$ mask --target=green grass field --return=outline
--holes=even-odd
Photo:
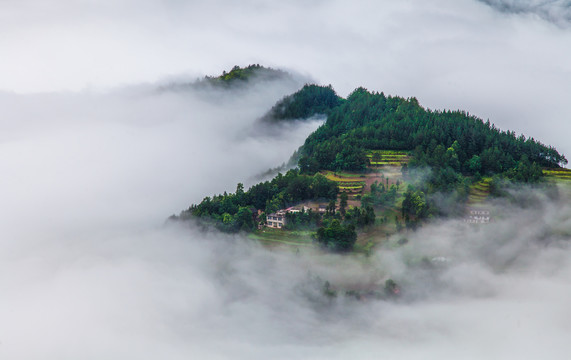
[[[386,242],[389,237],[397,232],[397,227],[394,219],[397,217],[400,219],[400,212],[394,208],[385,208],[383,209],[376,209],[376,215],[377,215],[374,226],[369,227],[365,232],[359,234],[356,246],[356,249],[367,250],[382,243]]]
[[[312,231],[287,231],[280,229],[263,228],[263,230],[258,230],[248,235],[249,238],[270,244],[279,245],[302,246],[314,246],[311,236],[314,232]]]

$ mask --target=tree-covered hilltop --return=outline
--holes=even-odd
[[[283,80],[285,79],[292,80],[293,78],[289,73],[282,70],[265,67],[258,64],[253,64],[243,68],[237,65],[227,72],[225,70],[220,76],[208,76],[191,83],[173,83],[160,87],[158,91],[182,91],[190,89],[195,89],[202,90],[211,88],[220,89],[231,89],[243,87],[253,83],[254,80],[269,81]]]
[[[303,88],[293,94],[287,96],[274,105],[270,111],[261,120],[272,122],[283,120],[305,119],[317,114],[328,115],[331,109],[335,108],[341,104],[343,99],[338,96],[331,86],[321,86],[313,84],[306,84]]]
[[[319,128],[307,138],[302,148],[299,166],[302,172],[310,174],[322,169],[337,170],[364,170],[368,163],[366,151],[375,149],[408,150],[413,152],[412,166],[429,166],[433,168],[448,168],[465,175],[509,173],[521,166],[535,163],[537,167],[557,167],[568,162],[564,156],[558,153],[554,148],[522,135],[518,137],[514,132],[500,130],[490,123],[461,111],[431,111],[422,107],[415,98],[406,99],[399,97],[386,96],[382,93],[373,93],[359,87],[335,108],[330,113],[325,124]]]
[[[246,83],[254,79],[269,80],[275,80],[287,77],[290,75],[286,72],[278,69],[264,67],[258,64],[253,64],[246,67],[242,68],[237,65],[232,68],[229,72],[224,71],[221,75],[214,77],[206,76],[202,82],[206,83],[210,85],[228,87]]]
[[[433,111],[420,106],[416,99],[388,96],[358,88],[345,99],[340,98],[330,86],[305,85],[302,89],[278,102],[265,117],[274,121],[305,118],[318,114],[328,115],[326,122],[310,135],[297,153],[299,160],[296,168],[277,175],[274,179],[254,185],[247,192],[239,183],[235,193],[206,197],[201,203],[192,205],[180,214],[179,219],[194,218],[228,232],[253,231],[259,226],[269,225],[265,217],[280,210],[284,219],[279,231],[316,231],[313,235],[315,242],[333,251],[344,252],[352,250],[357,238],[357,231],[383,226],[394,228],[396,232],[404,228],[414,228],[430,217],[449,214],[462,215],[475,186],[485,186],[492,195],[508,180],[516,183],[540,181],[543,176],[542,168],[557,168],[567,163],[566,158],[555,149],[531,138],[498,129],[488,121],[484,121],[463,111]],[[402,165],[397,176],[392,178],[382,176],[383,156],[387,166]],[[229,78],[241,78],[244,69],[237,69]],[[291,205],[300,205],[301,209],[284,210]],[[311,202],[314,209],[308,210],[302,205]],[[374,211],[383,211],[383,216],[377,219]],[[349,193],[352,198],[348,207]]]

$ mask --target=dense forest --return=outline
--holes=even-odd
[[[256,184],[246,191],[241,183],[237,185],[236,193],[226,193],[205,198],[200,204],[193,205],[187,210],[182,212],[180,216],[183,220],[194,217],[213,224],[221,230],[229,232],[233,232],[242,230],[249,231],[255,229],[255,221],[263,221],[264,214],[269,214],[304,200],[316,199],[335,200],[339,191],[337,184],[320,174],[316,174],[312,176],[301,175],[296,168],[288,171],[285,175],[279,174],[271,180]],[[258,220],[258,210],[262,210],[261,218]]]
[[[542,167],[557,168],[568,163],[566,158],[554,149],[524,135],[516,136],[515,132],[501,131],[488,121],[484,121],[463,111],[432,111],[421,107],[415,98],[408,99],[386,96],[382,93],[373,93],[359,87],[335,108],[330,110],[326,123],[309,136],[300,150],[299,166],[301,173],[311,174],[324,169],[336,171],[365,171],[370,162],[366,154],[372,150],[403,150],[411,152],[412,158],[402,169],[403,176],[409,182],[402,204],[402,215],[406,224],[414,228],[420,221],[431,216],[460,212],[467,199],[470,185],[484,176],[494,177],[490,184],[493,194],[500,194],[499,187],[507,181],[518,183],[537,183],[543,178]],[[390,191],[378,191],[373,187],[369,198],[376,203],[387,204],[392,200]],[[432,194],[449,194],[438,199],[439,206]],[[414,181],[422,173],[422,181]]]
[[[416,99],[388,96],[358,88],[345,99],[338,96],[331,86],[305,85],[302,89],[282,99],[264,116],[263,120],[276,121],[307,118],[317,114],[327,115],[327,121],[308,137],[297,153],[298,166],[272,179],[255,185],[246,191],[240,183],[235,192],[208,197],[179,214],[179,219],[195,218],[226,232],[251,231],[264,222],[266,215],[307,200],[330,202],[324,215],[303,209],[298,213],[287,213],[287,230],[306,229],[317,230],[314,237],[317,242],[334,251],[350,251],[356,239],[356,230],[375,223],[375,207],[395,206],[399,184],[375,183],[361,197],[361,207],[347,207],[347,195],[341,192],[339,208],[336,203],[340,191],[336,182],[328,179],[319,172],[323,170],[361,172],[368,172],[376,150],[406,151],[410,160],[401,167],[402,175],[407,184],[402,196],[400,210],[405,226],[415,228],[424,218],[446,214],[440,209],[444,206],[458,213],[467,199],[470,186],[484,176],[492,179],[489,183],[492,191],[507,181],[519,183],[532,183],[541,181],[543,175],[542,168],[557,168],[567,163],[567,159],[553,148],[531,138],[498,129],[488,121],[484,121],[463,111],[435,111],[423,108]],[[217,78],[207,78],[214,83],[246,80],[258,71],[276,71],[255,65],[242,69],[237,67]],[[401,227],[399,220],[395,218],[397,229]],[[443,194],[436,205],[437,194]]]
[[[461,111],[433,111],[422,108],[415,98],[406,99],[399,97],[386,96],[382,93],[372,93],[362,88],[358,88],[329,113],[326,123],[307,138],[303,146],[299,163],[302,172],[310,174],[322,169],[359,171],[365,169],[367,165],[366,151],[376,149],[413,151],[414,157],[411,166],[429,166],[433,168],[450,168],[457,172],[470,175],[504,173],[516,169],[520,163],[525,165],[534,163],[540,167],[558,167],[562,164],[567,164],[567,160],[552,147],[546,146],[532,138],[527,138],[522,135],[518,137],[514,132],[500,130],[490,123]]]
[[[252,84],[254,80],[271,81],[277,80],[292,79],[291,74],[282,70],[262,66],[258,64],[253,64],[243,68],[235,65],[230,71],[223,71],[222,75],[214,76],[208,76],[191,83],[173,83],[159,88],[159,91],[184,91],[190,88],[203,89],[211,88],[222,89],[231,89],[238,88]]]
[[[343,99],[338,96],[330,85],[325,87],[312,84],[310,85],[306,84],[302,89],[291,95],[286,96],[275,105],[272,108],[262,119],[266,121],[292,120],[299,119],[305,119],[317,114],[327,115],[331,109],[335,108],[340,105]]]
[[[223,71],[222,75],[215,77],[211,77],[207,76],[203,81],[211,85],[230,86],[239,83],[247,82],[253,79],[273,80],[283,78],[290,75],[286,72],[278,69],[264,67],[258,64],[254,64],[243,68],[235,65],[229,72]]]

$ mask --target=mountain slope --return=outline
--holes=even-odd
[[[270,122],[311,117],[316,114],[327,114],[327,121],[308,137],[299,151],[300,156],[297,168],[273,179],[253,186],[247,192],[240,183],[235,193],[208,197],[181,213],[180,219],[199,219],[203,223],[209,223],[224,231],[252,231],[266,223],[266,217],[281,209],[287,214],[288,229],[315,230],[318,226],[317,239],[329,248],[346,251],[352,248],[358,230],[375,225],[375,210],[384,211],[382,221],[386,225],[393,224],[398,231],[404,227],[415,228],[426,219],[440,215],[452,214],[461,215],[484,175],[490,190],[486,193],[502,194],[496,188],[511,183],[539,183],[544,176],[542,168],[556,169],[567,162],[566,158],[555,149],[531,138],[516,136],[515,132],[499,130],[492,124],[462,111],[431,111],[422,107],[415,98],[407,99],[368,91],[359,87],[345,99],[338,97],[330,86],[305,85],[302,89],[278,102],[264,118]],[[326,178],[324,170],[351,173],[353,177],[359,177],[359,189],[354,195],[341,188],[335,177]],[[394,163],[399,165],[397,177],[380,175],[381,182],[367,183],[370,174],[376,177],[385,162],[394,171]],[[393,157],[398,156],[399,161],[379,161],[388,154]],[[298,204],[302,207],[291,213],[282,209]],[[348,237],[352,239],[352,244],[338,245]],[[352,182],[346,189],[358,188]],[[305,211],[311,204],[315,210]],[[386,219],[388,214],[393,214],[391,220]],[[361,207],[354,203],[360,199]]]

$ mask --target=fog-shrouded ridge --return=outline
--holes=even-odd
[[[461,109],[493,122],[498,127],[533,136],[568,155],[571,150],[566,134],[571,132],[569,106],[571,75],[571,29],[568,25],[570,1],[510,0],[419,0],[290,1],[179,1],[171,0],[75,1],[61,0],[56,3],[37,0],[0,1],[0,31],[7,36],[0,37],[0,90],[26,92],[109,88],[123,84],[151,81],[180,75],[216,74],[235,65],[259,64],[290,69],[309,74],[323,84],[330,84],[343,97],[359,86],[393,95],[418,98],[421,104],[432,109]]]
[[[526,189],[510,195],[518,206],[501,201],[490,205],[497,221],[487,226],[474,227],[455,220],[433,223],[408,236],[404,246],[400,235],[386,240],[386,245],[367,258],[321,254],[314,250],[271,249],[241,237],[200,231],[191,224],[163,224],[166,217],[211,194],[234,190],[237,183],[285,161],[319,122],[297,123],[267,137],[256,131],[257,121],[277,100],[302,85],[277,81],[238,90],[157,92],[153,87],[135,87],[104,93],[65,93],[41,95],[0,94],[2,110],[0,144],[1,190],[0,285],[0,359],[25,359],[357,359],[566,359],[569,353],[571,281],[569,242],[571,231],[569,198]],[[399,299],[359,300],[343,296],[345,289],[380,289],[388,278],[394,279],[403,290]],[[334,299],[323,294],[325,280],[339,291]]]
[[[144,219],[154,224],[208,195],[235,190],[237,181],[248,183],[253,175],[288,160],[318,123],[309,122],[288,128],[271,138],[256,136],[256,120],[281,97],[298,89],[303,80],[291,80],[257,83],[243,89],[209,89],[198,91],[158,91],[152,86],[133,87],[106,93],[61,93],[30,95],[0,94],[1,117],[0,152],[3,174],[0,180],[3,204],[0,222],[9,228],[26,224],[33,218],[34,227],[75,227],[99,222],[122,224],[126,221],[137,223]]]

